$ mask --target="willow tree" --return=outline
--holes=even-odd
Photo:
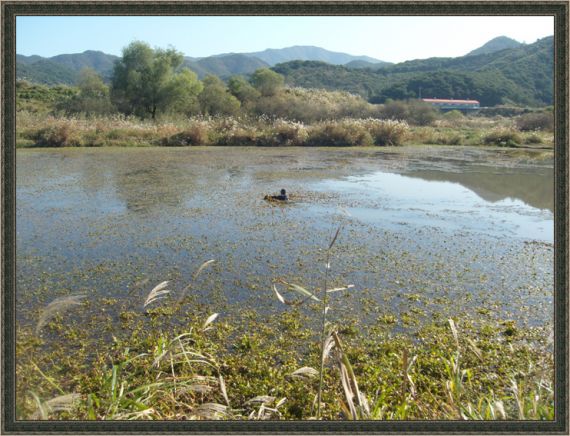
[[[123,49],[122,57],[114,66],[111,91],[112,100],[120,111],[127,114],[133,114],[143,117],[150,116],[153,120],[159,112],[181,107],[195,99],[202,89],[201,84],[195,74],[187,69],[179,69],[183,62],[183,55],[173,49],[152,49],[147,43],[135,41]]]

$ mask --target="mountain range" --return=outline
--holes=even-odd
[[[248,53],[229,53],[200,58],[184,57],[184,65],[197,73],[200,78],[212,73],[224,79],[236,74],[249,75],[259,68],[268,67],[284,75],[288,85],[312,88],[339,89],[359,94],[373,102],[382,102],[389,98],[411,98],[421,96],[448,98],[476,98],[481,100],[482,104],[491,105],[508,102],[523,104],[552,104],[553,82],[553,37],[544,38],[532,44],[523,44],[502,35],[463,56],[452,58],[433,58],[408,61],[394,64],[366,56],[356,56],[312,46],[299,46]],[[94,68],[106,81],[110,79],[114,63],[119,57],[98,51],[89,50],[79,54],[64,54],[47,58],[35,55],[30,56],[16,55],[16,79],[50,85],[62,84],[75,85],[80,70],[86,67]]]
[[[185,57],[183,65],[195,71],[201,79],[208,74],[216,75],[224,79],[236,74],[249,75],[259,68],[270,67],[280,63],[296,60],[310,60],[326,62],[333,65],[341,65],[356,61],[361,61],[371,65],[387,65],[391,64],[366,56],[355,56],[345,53],[335,52],[312,46],[295,46],[281,49],[268,49],[260,52],[246,53],[229,53],[200,58]],[[100,51],[88,50],[82,53],[74,54],[64,54],[47,58],[35,55],[30,56],[16,55],[16,66],[17,78],[48,85],[63,84],[72,85],[77,81],[79,71],[86,67],[94,68],[103,78],[110,79],[114,63],[120,57],[107,54]]]

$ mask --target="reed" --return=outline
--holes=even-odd
[[[39,335],[42,328],[49,323],[49,321],[59,314],[62,314],[72,308],[72,307],[80,305],[82,300],[87,296],[83,294],[79,294],[77,295],[73,295],[61,297],[54,300],[45,307],[41,313],[41,314],[36,325],[35,332]]]

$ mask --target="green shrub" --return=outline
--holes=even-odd
[[[444,120],[445,119],[451,121],[457,121],[465,119],[465,115],[463,115],[463,113],[458,110],[452,110],[447,112],[443,115]]]
[[[495,129],[483,137],[483,142],[488,145],[493,145],[511,147],[520,145],[522,141],[520,134],[514,130],[510,129]]]
[[[424,126],[431,125],[437,118],[438,111],[430,104],[419,100],[410,100],[408,103],[408,111],[406,119],[409,123],[420,126]]]
[[[443,133],[442,131],[436,138],[435,142],[436,144],[445,145],[459,145],[463,143],[463,137],[459,134],[455,132],[449,132]]]
[[[414,125],[423,126],[431,125],[437,118],[438,111],[431,104],[418,100],[409,100],[405,101],[389,101],[381,108],[381,116],[386,119],[407,121],[409,123]]]

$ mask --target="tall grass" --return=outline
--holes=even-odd
[[[47,147],[89,147],[110,145],[129,146],[153,145],[162,146],[192,146],[209,145],[234,146],[337,146],[402,145],[409,128],[406,123],[402,122],[369,118],[364,119],[344,118],[332,121],[322,121],[309,124],[279,118],[275,119],[264,116],[254,118],[218,117],[197,117],[157,122],[139,120],[131,117],[118,116],[84,118],[80,117],[42,117],[27,113],[18,116],[17,141],[28,146]]]

